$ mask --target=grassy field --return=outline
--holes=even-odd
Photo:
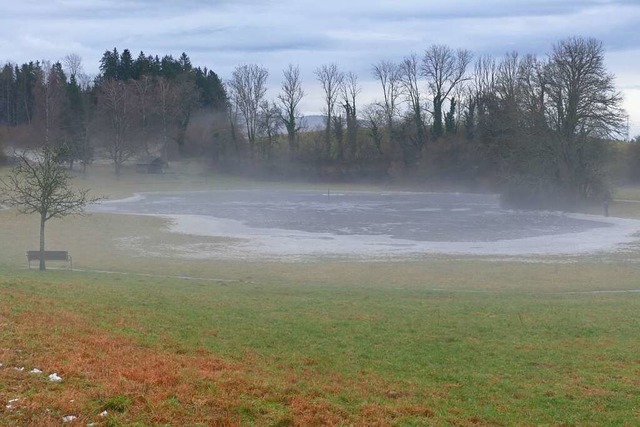
[[[64,416],[78,417],[67,425],[256,425],[260,426],[319,425],[637,425],[640,415],[640,292],[640,268],[635,255],[562,259],[555,263],[491,261],[469,258],[434,258],[403,262],[345,262],[331,261],[292,263],[196,260],[171,257],[170,246],[191,243],[213,245],[234,243],[214,238],[192,238],[168,233],[159,218],[97,214],[50,222],[47,228],[49,246],[71,251],[75,267],[86,270],[108,270],[116,273],[25,270],[24,250],[37,246],[37,220],[7,211],[0,212],[0,401],[0,425],[60,425]],[[120,198],[136,191],[195,189],[261,185],[188,173],[159,178],[126,176],[116,181],[99,171],[79,183]],[[127,243],[136,238],[151,250],[140,257]],[[624,205],[628,216],[635,217],[635,203],[614,203],[612,211]],[[51,383],[46,376],[55,372],[64,380]],[[35,367],[43,373],[28,373]]]

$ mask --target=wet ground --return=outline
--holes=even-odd
[[[639,229],[639,222],[583,215],[570,215],[554,212],[520,211],[501,209],[497,196],[484,194],[384,192],[346,192],[275,190],[230,190],[220,191],[168,193],[148,193],[121,201],[103,203],[92,210],[105,212],[147,214],[169,216],[177,221],[174,231],[192,234],[229,236],[253,240],[251,250],[265,253],[308,254],[321,253],[325,254],[404,253],[532,254],[575,253],[609,250],[617,244],[630,242],[632,234]]]

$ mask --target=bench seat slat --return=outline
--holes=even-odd
[[[68,251],[44,251],[43,255],[44,261],[66,261],[70,269],[73,269],[71,256],[70,256]],[[28,265],[31,269],[31,261],[40,261],[40,250],[28,250],[27,253]]]
[[[44,260],[63,261],[67,261],[69,257],[68,251],[44,251]],[[40,251],[27,251],[27,255],[30,260],[40,260]]]

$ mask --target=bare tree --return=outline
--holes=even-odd
[[[622,97],[615,87],[613,76],[605,70],[603,44],[595,39],[575,37],[559,42],[553,48],[547,70],[548,93],[547,116],[550,120],[549,125],[557,137],[559,145],[559,173],[566,188],[573,193],[585,197],[589,196],[591,183],[588,178],[593,172],[588,164],[587,148],[593,138],[608,139],[623,136],[626,115],[622,107]]]
[[[420,89],[419,79],[420,73],[420,65],[418,56],[414,53],[404,58],[400,65],[400,81],[402,88],[402,92],[410,107],[411,121],[413,122],[416,134],[414,146],[419,150],[426,144],[427,140],[426,118],[423,109],[423,96]]]
[[[519,73],[521,97],[521,107],[524,113],[523,118],[528,121],[529,127],[542,130],[547,128],[545,113],[545,104],[548,90],[547,73],[547,63],[539,59],[533,55],[526,55],[520,62],[520,69]]]
[[[361,93],[362,89],[358,82],[358,76],[352,72],[346,74],[343,82],[342,91],[342,98],[346,116],[347,134],[347,144],[350,158],[353,160],[356,156],[358,144],[358,127],[357,104],[357,96]]]
[[[495,88],[498,69],[495,58],[488,56],[479,57],[475,63],[472,83],[470,88],[479,96],[495,92]]]
[[[382,145],[385,123],[386,122],[384,109],[377,103],[367,105],[364,109],[364,118],[371,137],[374,143],[376,155],[379,156],[383,155]]]
[[[39,151],[37,160],[31,160],[25,155],[19,155],[19,163],[13,168],[5,179],[0,179],[0,202],[8,205],[17,207],[19,212],[25,214],[37,213],[40,217],[40,251],[39,270],[46,270],[44,257],[45,243],[45,223],[53,218],[60,218],[69,215],[82,213],[85,206],[98,200],[89,196],[89,190],[76,190],[71,187],[69,171],[57,162],[57,156],[53,149],[46,146]]]
[[[258,127],[259,109],[266,92],[266,81],[268,77],[268,70],[255,64],[238,66],[233,72],[232,78],[229,84],[233,89],[231,93],[234,97],[233,101],[237,106],[243,117],[245,122],[250,151],[251,158],[253,158]]]
[[[331,156],[331,131],[333,122],[333,118],[335,114],[335,107],[341,88],[344,77],[344,74],[340,71],[335,63],[330,64],[325,64],[315,70],[315,74],[317,79],[321,84],[324,94],[324,102],[325,100],[324,112],[326,117],[325,138],[325,156],[328,160]]]
[[[84,71],[81,55],[75,53],[70,53],[63,58],[62,63],[68,82],[66,93],[67,100],[63,114],[65,140],[64,144],[68,147],[67,157],[70,169],[73,169],[74,160],[79,160],[82,166],[83,173],[86,173],[87,166],[93,159],[93,150],[90,140],[90,114],[93,110],[91,101],[93,94],[89,92],[90,78]]]
[[[157,85],[158,107],[160,111],[162,143],[162,150],[165,161],[168,159],[168,149],[170,126],[174,116],[174,112],[176,95],[176,88],[171,80],[161,76],[157,80]]]
[[[168,145],[170,137],[177,143],[180,155],[185,155],[186,134],[194,110],[197,106],[199,102],[199,93],[191,76],[184,74],[175,79],[169,79],[165,77],[158,77],[156,83],[157,109],[160,114],[162,137],[163,155],[167,161],[168,153]],[[140,104],[142,107],[143,103],[144,92],[147,88],[144,82],[148,77],[144,76],[135,84]]]
[[[226,91],[230,100],[227,104],[227,117],[229,121],[229,125],[230,135],[233,145],[236,157],[240,154],[240,148],[238,130],[238,126],[240,114],[238,103],[237,104],[238,97],[235,93],[234,87],[228,81],[225,85]]]
[[[449,47],[444,45],[433,45],[425,51],[422,63],[422,74],[426,78],[432,96],[433,114],[433,127],[432,131],[435,138],[439,137],[444,133],[443,122],[443,106],[445,102],[449,97],[451,93],[458,85],[467,80],[465,75],[466,69],[472,58],[472,55],[470,51],[462,49],[455,51]]]
[[[402,93],[401,76],[401,70],[399,66],[389,61],[381,61],[373,66],[373,74],[375,78],[379,80],[383,91],[383,101],[382,106],[384,110],[386,118],[387,128],[392,130],[398,111],[398,105],[400,97]]]
[[[131,137],[131,130],[133,115],[133,107],[131,92],[129,86],[124,82],[110,79],[101,85],[98,102],[101,118],[104,122],[104,128],[106,132],[105,139],[106,147],[110,158],[113,162],[116,174],[119,175],[123,164],[136,153],[136,148]]]
[[[200,93],[199,93],[192,75],[184,73],[176,79],[175,105],[174,108],[175,115],[174,119],[175,131],[175,140],[178,145],[179,152],[183,157],[186,153],[186,133],[193,113],[200,101]]]
[[[517,52],[513,51],[506,54],[502,59],[498,65],[497,70],[495,89],[498,97],[505,105],[508,108],[515,108],[519,92],[519,86],[520,80],[519,76],[520,68],[520,58]]]
[[[395,124],[398,113],[399,102],[402,94],[401,75],[401,71],[398,65],[388,61],[381,61],[373,66],[373,75],[380,83],[383,90],[383,101],[381,105],[385,118],[386,131],[391,150],[391,155],[394,159],[400,156],[400,145],[396,133]]]
[[[63,66],[69,77],[73,76],[77,78],[77,77],[83,73],[82,59],[80,55],[76,53],[71,53],[66,55],[63,59]]]
[[[138,79],[132,81],[133,86],[135,93],[136,104],[138,112],[140,136],[146,155],[150,154],[149,139],[150,130],[149,128],[151,112],[153,111],[153,103],[154,87],[152,79],[150,76],[145,74]]]
[[[278,142],[278,134],[281,128],[282,123],[281,118],[283,114],[278,106],[273,102],[263,101],[260,106],[260,110],[258,126],[259,132],[263,139],[261,146],[262,156],[265,159],[270,159],[273,146]]]
[[[300,121],[301,117],[298,111],[298,106],[304,95],[301,82],[299,67],[289,64],[288,68],[283,71],[284,78],[281,85],[281,91],[278,97],[281,109],[281,120],[287,131],[289,158],[293,160],[297,148],[296,145],[297,134],[300,129]]]
[[[464,89],[461,99],[464,112],[465,132],[467,138],[471,139],[476,138],[479,122],[483,117],[484,99],[486,94],[493,94],[493,89],[495,82],[496,66],[495,59],[490,56],[481,56],[475,62],[469,84]]]
[[[615,88],[614,77],[606,71],[604,60],[604,50],[601,42],[590,38],[570,38],[555,45],[551,55],[549,69],[549,86],[550,104],[553,115],[553,125],[561,134],[565,140],[570,141],[578,137],[594,136],[608,138],[621,136],[624,126],[625,114],[621,107],[622,97]]]
[[[60,63],[52,64],[46,60],[42,62],[41,67],[37,76],[38,81],[36,93],[36,101],[38,112],[40,132],[43,137],[44,146],[49,146],[53,140],[57,138],[60,128],[60,122],[62,107],[64,100],[64,86],[65,82],[64,75]]]

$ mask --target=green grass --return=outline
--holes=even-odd
[[[430,409],[429,418],[415,415],[393,420],[406,426],[435,419],[439,422],[468,421],[477,418],[480,423],[516,424],[623,425],[633,422],[640,399],[637,375],[640,365],[637,349],[640,344],[640,294],[558,294],[554,286],[515,290],[485,291],[490,266],[476,274],[468,269],[466,288],[484,292],[434,291],[429,288],[447,287],[436,278],[404,287],[373,283],[348,284],[337,281],[320,286],[291,280],[265,280],[227,285],[199,282],[65,273],[1,272],[0,294],[3,312],[10,316],[36,309],[31,301],[48,301],[48,310],[64,310],[78,315],[92,326],[130,338],[143,347],[184,355],[203,350],[237,363],[250,362],[265,370],[260,380],[279,382],[286,375],[297,375],[296,393],[316,395],[337,411],[355,416],[369,404],[425,406]],[[261,424],[262,412],[283,411],[279,406],[255,397],[248,397],[244,409],[256,423]],[[508,267],[515,278],[529,270],[529,266],[513,264]],[[582,283],[565,275],[566,285],[580,290]],[[615,272],[620,266],[610,269],[612,282],[600,284],[606,289],[619,277]],[[502,271],[493,280],[509,280]],[[462,269],[475,266],[461,262]],[[640,285],[638,279],[625,285]]]
[[[205,244],[233,244],[225,239],[180,236],[168,232],[164,220],[158,218],[100,214],[51,221],[47,227],[48,248],[69,249],[77,269],[118,271],[126,274],[24,270],[24,251],[37,246],[37,220],[5,210],[0,216],[0,364],[0,425],[59,425],[62,415],[76,414],[80,423],[98,422],[102,425],[555,425],[635,425],[640,414],[640,293],[590,292],[640,290],[640,269],[635,252],[619,255],[551,259],[544,262],[489,261],[476,258],[431,257],[407,262],[354,262],[324,261],[297,263],[197,260],[172,256],[162,245]],[[120,180],[104,179],[99,170],[84,182],[96,185],[94,190],[123,197],[133,192],[247,185],[247,183],[202,175],[176,174],[159,178],[124,176]],[[62,384],[13,370],[14,365],[62,374]],[[122,243],[129,237],[140,239],[154,255],[141,256]],[[636,204],[613,204],[611,211],[640,218]],[[15,410],[4,409],[9,399],[20,397]],[[210,280],[182,280],[175,276],[201,277]],[[104,420],[97,415],[106,408],[110,412]]]

